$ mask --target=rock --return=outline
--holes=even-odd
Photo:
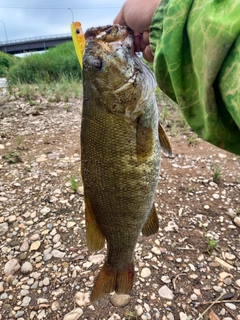
[[[24,262],[21,268],[21,272],[24,274],[31,272],[33,269],[33,267],[31,263],[27,261],[25,262]]]
[[[151,274],[151,270],[148,268],[146,267],[142,269],[140,277],[141,276],[142,278],[146,278],[150,276]]]
[[[168,276],[162,276],[161,279],[162,282],[166,283],[170,283],[171,281],[170,277]]]
[[[40,212],[41,214],[45,215],[51,212],[51,209],[47,207],[45,207],[41,209]]]
[[[19,318],[23,316],[24,315],[24,311],[18,310],[20,311],[17,311],[16,315],[15,313],[15,318]]]
[[[20,248],[20,251],[23,252],[24,252],[28,251],[29,247],[28,241],[24,241]]]
[[[1,294],[4,290],[4,283],[2,282],[0,282],[0,292]]]
[[[0,236],[3,236],[8,230],[8,223],[6,222],[2,223],[0,225]]]
[[[63,320],[77,320],[82,316],[83,312],[84,311],[80,308],[77,308],[73,310],[69,313],[64,316]]]
[[[155,254],[156,255],[160,255],[161,253],[161,252],[160,248],[154,247],[151,249],[151,252]]]
[[[115,294],[110,297],[111,304],[112,303],[114,306],[119,307],[123,307],[127,305],[130,301],[130,295],[126,294],[119,294],[113,293]]]
[[[172,290],[171,290],[165,285],[161,287],[158,292],[159,292],[159,294],[161,297],[169,300],[173,300],[174,296]]]
[[[31,300],[31,297],[27,296],[25,296],[22,301],[21,306],[26,307],[28,306]]]
[[[55,234],[57,235],[54,235],[52,242],[53,240],[53,243],[56,243],[60,241],[61,235],[59,234]]]
[[[234,219],[234,222],[236,226],[240,227],[240,216],[236,216]]]
[[[30,251],[34,251],[38,250],[41,244],[41,241],[37,240],[38,241],[35,241],[31,244],[30,249]]]
[[[53,249],[51,253],[53,257],[62,259],[65,255],[66,253],[56,249]]]
[[[168,224],[168,226],[163,229],[168,232],[178,231],[178,226],[177,225],[174,221],[170,221]]]
[[[112,316],[107,319],[109,320],[120,320],[121,318],[118,314],[114,313],[113,314]]]
[[[136,304],[135,309],[136,316],[141,316],[143,313],[143,309],[141,305],[137,305]]]
[[[228,308],[232,310],[236,310],[237,308],[235,304],[231,303],[225,303],[225,306]]]
[[[85,293],[81,292],[77,292],[74,298],[75,301],[77,305],[81,307],[87,305],[89,302],[90,304],[90,292]]]
[[[233,260],[236,259],[236,256],[230,253],[226,252],[224,253],[225,259],[229,260]]]
[[[41,236],[37,233],[38,234],[34,234],[30,237],[30,241],[35,241],[39,239],[40,237]]]
[[[12,275],[17,271],[20,269],[20,265],[17,259],[13,259],[9,260],[5,265],[4,268],[4,274],[7,276]]]
[[[239,288],[240,286],[240,279],[237,279],[236,282],[236,284]]]
[[[51,306],[51,309],[54,311],[60,310],[61,309],[61,305],[59,301],[57,300],[58,301],[54,301]]]
[[[189,319],[187,315],[185,313],[181,312],[180,311],[179,318],[180,316],[180,320],[188,320]]]
[[[76,225],[76,223],[72,221],[69,221],[67,224],[67,228],[71,228]]]
[[[96,254],[98,255],[93,255],[89,256],[88,260],[93,263],[95,264],[99,264],[103,262],[105,258],[106,257],[102,254]]]

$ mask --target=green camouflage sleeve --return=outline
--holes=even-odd
[[[150,43],[154,56],[154,71],[159,87],[171,98],[177,102],[186,120],[193,130],[203,139],[221,148],[240,155],[240,0],[162,0],[153,17],[150,29]]]

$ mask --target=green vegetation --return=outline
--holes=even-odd
[[[18,62],[11,65],[7,75],[7,78],[10,84],[16,84],[23,83],[27,84],[40,83],[44,82],[47,83],[51,83],[54,81],[60,81],[64,77],[68,79],[76,79],[80,80],[82,78],[82,74],[78,59],[74,49],[73,42],[66,42],[54,48],[52,48],[41,54],[34,54],[18,59]]]
[[[17,150],[15,150],[11,152],[4,155],[5,160],[10,164],[22,162],[22,160],[19,156],[19,151]]]
[[[209,254],[210,255],[212,254],[213,250],[217,250],[221,248],[220,247],[218,244],[219,240],[217,240],[211,239],[206,236],[207,244],[208,244],[207,251]]]
[[[5,77],[7,74],[10,67],[15,65],[19,60],[19,58],[12,55],[1,52],[0,53],[0,77]]]
[[[215,164],[211,166],[211,169],[213,173],[212,172],[212,176],[213,182],[218,183],[221,178],[221,167],[217,164]]]
[[[71,189],[75,192],[73,193],[76,193],[78,189],[80,184],[78,183],[75,176],[71,176],[70,179],[70,185]]]

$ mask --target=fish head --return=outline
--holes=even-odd
[[[150,69],[144,64],[134,51],[134,34],[132,30],[126,26],[122,26],[115,24],[102,27],[88,29],[85,34],[86,44],[83,60],[83,65],[84,81],[88,83],[95,91],[102,106],[109,112],[117,116],[123,116],[132,120],[136,119],[140,113],[150,94],[154,92],[156,85],[154,76]]]

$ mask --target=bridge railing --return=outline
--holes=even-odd
[[[19,39],[15,40],[3,41],[0,42],[0,45],[8,45],[20,43],[42,40],[56,39],[58,38],[71,37],[71,34],[69,33],[65,34],[59,34],[55,35],[43,36],[27,38]]]

